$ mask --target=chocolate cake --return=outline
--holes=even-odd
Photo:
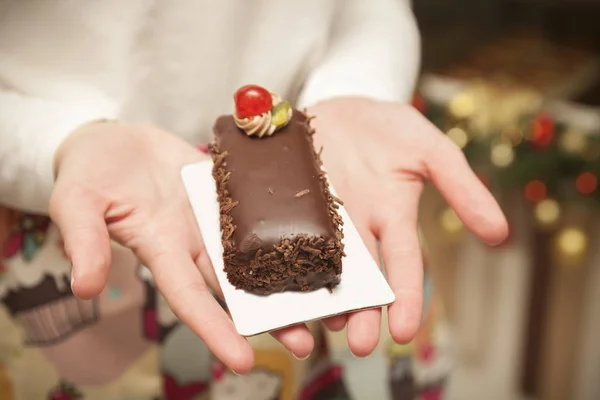
[[[312,136],[315,132],[310,126],[310,118],[300,111],[292,110],[288,103],[259,87],[247,86],[236,93],[236,110],[233,115],[221,116],[214,125],[214,141],[209,148],[214,162],[213,175],[217,183],[225,271],[231,284],[250,293],[262,295],[285,291],[310,291],[325,287],[331,289],[340,282],[343,247],[342,220],[337,211],[341,201],[331,194],[318,154],[314,150]],[[261,91],[270,97],[261,105],[243,99],[243,93],[252,100],[260,97]]]

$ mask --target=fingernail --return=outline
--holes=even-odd
[[[354,353],[353,353],[351,349],[349,350],[351,354],[354,358],[358,360],[363,358],[365,357],[358,356]]]
[[[72,289],[75,281],[75,279],[72,273],[71,275],[71,287]]]
[[[298,360],[300,361],[304,361],[308,359],[310,357],[311,353],[310,353],[304,357],[299,357],[293,353],[292,352],[293,357]]]

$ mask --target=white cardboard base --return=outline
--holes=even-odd
[[[344,222],[344,240],[346,256],[343,260],[341,283],[331,293],[326,289],[309,292],[286,292],[263,296],[249,294],[232,286],[227,279],[222,258],[223,249],[221,241],[219,214],[219,207],[216,194],[216,185],[212,175],[212,161],[185,166],[182,170],[182,176],[194,213],[236,329],[242,336],[250,336],[309,321],[357,310],[384,306],[393,303],[395,296],[384,277],[377,262],[373,259],[343,206],[339,210]]]

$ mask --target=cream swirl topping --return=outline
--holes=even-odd
[[[241,129],[245,131],[248,136],[256,135],[259,137],[263,137],[265,134],[269,136],[275,132],[275,125],[271,124],[272,120],[271,112],[269,111],[258,116],[254,116],[246,118],[240,118],[235,114],[233,115],[236,125]]]
[[[271,92],[273,107],[272,109],[260,115],[246,118],[239,118],[234,111],[233,117],[237,127],[243,130],[249,136],[255,135],[260,137],[273,135],[276,131],[286,126],[291,119],[292,115],[292,109],[289,107],[284,121],[278,125],[275,122],[273,112],[282,101],[281,97]]]

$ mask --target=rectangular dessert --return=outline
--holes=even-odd
[[[322,171],[320,159],[313,148],[312,133],[307,116],[301,112],[294,111],[289,122],[276,133],[266,137],[248,135],[237,126],[233,115],[219,117],[214,126],[214,141],[210,148],[214,163],[213,175],[217,183],[225,271],[231,284],[248,292],[262,295],[291,290],[309,291],[325,287],[331,289],[340,282],[343,252],[341,218],[337,212],[337,199],[330,193],[325,175]]]

